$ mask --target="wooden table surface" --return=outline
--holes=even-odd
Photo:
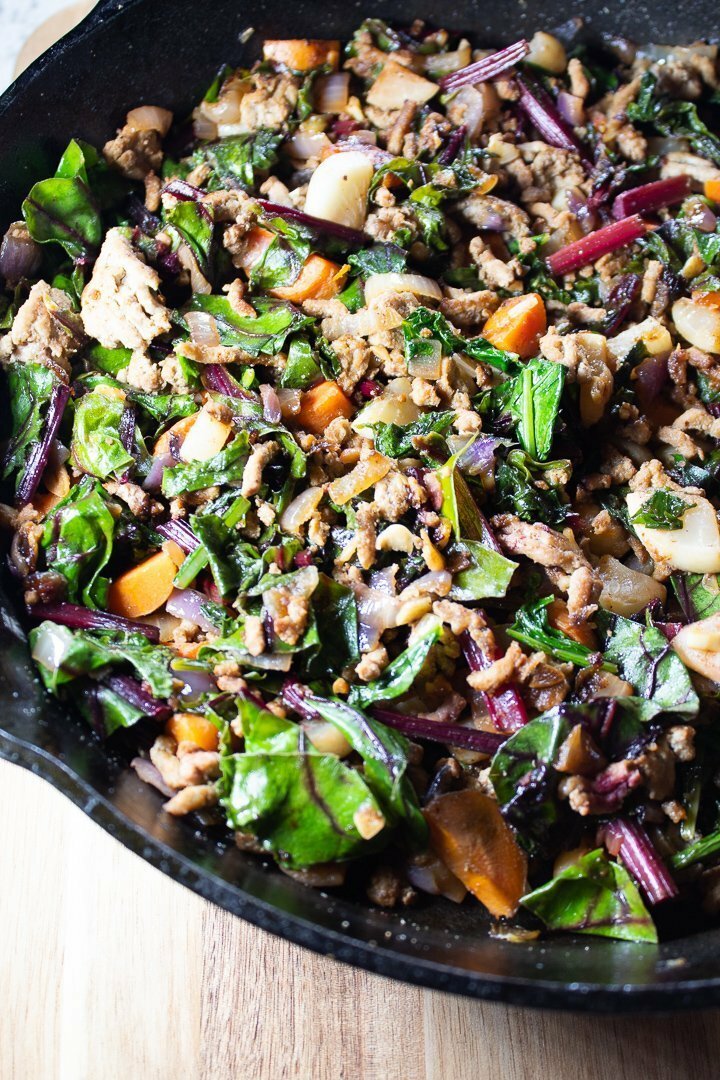
[[[533,1080],[711,1080],[720,1076],[720,1016],[717,1012],[650,1018],[615,1018],[540,1012],[472,1001],[412,987],[354,969],[282,941],[210,905],[124,849],[43,780],[0,761],[0,1079],[5,1080],[267,1080]]]

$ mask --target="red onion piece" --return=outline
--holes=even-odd
[[[154,787],[162,794],[168,798],[173,796],[177,793],[166,785],[159,771],[148,759],[137,757],[131,761],[131,766],[135,771],[140,780]]]
[[[452,163],[458,155],[467,135],[467,126],[461,125],[451,134],[445,147],[437,159],[438,163],[442,165],[447,165]]]
[[[543,140],[550,145],[563,149],[576,152],[584,157],[584,152],[570,125],[560,116],[550,96],[539,84],[524,77],[518,77],[520,92],[519,107],[526,114],[537,130]]]
[[[486,81],[495,77],[516,64],[529,52],[529,44],[524,38],[513,44],[442,78],[439,83],[443,91],[450,92],[458,89],[462,86]]]
[[[566,91],[562,91],[558,94],[557,101],[557,110],[562,119],[566,121],[571,127],[577,127],[582,125],[584,121],[584,105],[582,99]]]
[[[203,367],[203,382],[207,389],[229,397],[246,400],[256,400],[253,395],[244,389],[229,373],[222,364],[210,364]]]
[[[170,468],[176,465],[176,461],[172,454],[168,453],[154,457],[149,472],[142,485],[143,489],[151,492],[160,490],[162,484],[163,472],[166,467]]]
[[[216,629],[215,624],[203,613],[203,607],[207,602],[207,598],[204,594],[192,589],[174,589],[166,603],[166,611],[170,614],[193,623],[205,632]]]
[[[34,605],[28,607],[28,614],[34,619],[41,621],[47,620],[73,629],[88,630],[111,630],[140,633],[153,643],[159,643],[160,631],[156,626],[104,612],[89,609],[80,605],[67,602],[60,602],[56,604]]]
[[[176,178],[172,180],[162,189],[162,193],[167,193],[172,195],[180,201],[193,201],[199,203],[204,199],[205,192],[184,180]]]
[[[345,152],[356,151],[364,154],[369,158],[376,168],[393,160],[393,155],[387,151],[375,145],[370,137],[375,135],[370,132],[360,131],[346,139],[338,139],[334,146],[336,152]]]
[[[652,905],[678,896],[678,888],[643,827],[629,819],[617,818],[605,826],[605,842],[611,852],[616,854]]]
[[[340,239],[354,245],[365,245],[369,240],[364,233],[358,230],[347,227],[328,220],[309,215],[293,207],[288,207],[262,199],[257,200],[268,215],[280,217],[303,224],[312,229]]]
[[[638,274],[627,274],[622,276],[611,292],[606,305],[608,314],[603,327],[603,333],[607,336],[613,336],[618,330],[627,317],[631,308],[639,293],[641,285],[641,280]]]
[[[495,455],[499,440],[491,436],[484,437],[480,436],[464,449],[457,461],[457,467],[468,476],[490,476],[494,473]]]
[[[31,237],[25,225],[21,223],[12,223],[5,233],[0,244],[0,276],[9,285],[15,285],[23,279],[30,279],[34,277],[41,266],[42,258],[41,247]]]
[[[146,691],[138,680],[128,675],[114,675],[104,680],[105,684],[115,693],[129,702],[137,708],[141,709],[144,715],[153,719],[160,721],[169,719],[173,711],[167,703],[161,701]]]
[[[506,735],[466,727],[458,724],[441,722],[417,716],[403,714],[383,707],[375,706],[372,710],[373,716],[384,724],[397,730],[411,738],[422,738],[432,741],[461,747],[485,754],[494,754],[506,740]]]
[[[640,405],[643,410],[658,397],[663,390],[669,378],[668,357],[661,355],[646,357],[635,368],[633,373]]]
[[[34,496],[43,474],[61,421],[70,395],[69,386],[60,385],[53,388],[45,422],[45,428],[42,440],[31,449],[16,495],[16,505],[21,508],[28,504]]]
[[[281,405],[277,393],[273,387],[267,384],[262,384],[259,388],[260,395],[263,403],[263,417],[269,423],[280,423],[282,416]]]
[[[621,193],[615,198],[612,208],[613,216],[617,221],[638,213],[645,214],[682,201],[689,193],[689,176],[681,175],[648,183]]]
[[[157,526],[157,531],[168,540],[174,542],[187,553],[191,553],[201,544],[188,524],[183,519],[172,519]]]
[[[558,275],[572,271],[593,263],[602,256],[630,244],[645,235],[647,227],[638,214],[606,226],[558,250],[547,258],[546,263],[551,273]]]
[[[358,390],[361,396],[365,399],[370,399],[380,395],[383,391],[382,385],[373,379],[366,378],[361,380],[358,386]]]
[[[489,715],[500,732],[509,734],[518,730],[528,722],[528,718],[524,703],[518,691],[512,687],[507,687],[493,695],[482,692],[482,698]],[[466,630],[461,636],[461,644],[468,665],[473,672],[488,668],[500,653],[496,650],[495,655],[489,656],[484,653]]]

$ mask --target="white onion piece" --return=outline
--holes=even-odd
[[[221,343],[216,321],[213,315],[204,311],[190,311],[184,316],[193,342],[202,346],[216,347]]]
[[[384,65],[381,72],[367,93],[366,101],[374,107],[387,110],[400,109],[407,100],[422,105],[435,95],[439,89],[438,85],[418,75],[393,60],[389,60]]]
[[[378,423],[393,423],[404,425],[414,422],[420,415],[420,409],[411,399],[412,384],[410,379],[402,377],[391,381],[381,395],[371,400],[357,415],[352,423],[353,429],[369,438],[373,438],[373,430],[371,426]]]
[[[446,570],[431,571],[417,578],[401,592],[398,598],[402,603],[419,596],[436,595],[441,597],[447,595],[452,585],[452,575]]]
[[[359,150],[339,154],[332,154],[321,163],[311,176],[307,191],[304,209],[307,214],[360,230],[364,227],[367,211],[367,196],[374,169],[371,160]]]
[[[32,239],[24,222],[14,222],[9,227],[4,235],[0,244],[0,278],[4,278],[6,283],[10,285],[15,285],[23,278],[33,278],[39,269],[42,261],[42,251],[40,246]]]
[[[377,647],[381,636],[384,631],[396,625],[397,614],[401,606],[399,600],[383,591],[371,588],[362,583],[351,583],[356,599],[358,615],[358,638],[361,651],[365,652]]]
[[[335,725],[323,720],[306,720],[301,725],[313,747],[321,753],[333,754],[341,758],[348,756],[352,749],[342,733]]]
[[[642,322],[631,327],[614,337],[607,340],[607,349],[618,365],[623,362],[636,344],[642,342],[650,355],[654,356],[661,355],[669,356],[673,346],[671,335],[665,326],[653,317],[649,317]]]
[[[313,158],[318,158],[326,148],[332,145],[325,133],[312,133],[297,131],[284,145],[291,157],[304,161]]]
[[[208,598],[201,592],[191,589],[180,590],[175,588],[166,603],[166,611],[170,614],[193,623],[205,632],[215,629],[215,626],[202,611],[202,606],[208,602]]]
[[[39,664],[50,671],[55,671],[60,667],[73,644],[73,634],[69,628],[46,621],[41,624],[37,632],[32,649],[32,657]]]
[[[430,338],[427,343],[432,347],[432,352],[427,355],[421,355],[413,357],[408,363],[408,371],[411,376],[424,378],[430,380],[439,379],[442,373],[442,346],[440,342]]]
[[[281,515],[279,523],[282,530],[287,533],[298,534],[303,526],[314,514],[324,494],[324,489],[321,485],[305,489],[291,501]]]
[[[288,672],[292,666],[293,654],[289,653],[278,654],[274,653],[266,653],[256,656],[234,653],[233,658],[240,665],[247,666],[261,670]]]
[[[671,642],[672,647],[683,662],[692,670],[717,683],[720,683],[720,614],[715,614],[703,620],[684,626]]]
[[[692,345],[704,351],[712,353],[720,353],[720,309],[695,302],[687,298],[682,298],[674,302],[672,309],[672,320],[679,334]]]
[[[280,401],[277,393],[273,387],[267,384],[260,385],[259,390],[263,405],[263,413],[264,419],[271,423],[279,423],[281,419],[282,414]]]
[[[409,880],[414,887],[431,895],[441,895],[454,902],[461,903],[467,894],[467,890],[463,883],[432,853],[423,855],[409,863],[406,868],[406,873]]]
[[[217,125],[233,125],[239,123],[241,116],[241,102],[247,90],[247,84],[237,80],[225,86],[215,102],[202,102],[200,109],[204,115]]]
[[[435,78],[439,78],[468,66],[472,60],[472,52],[470,42],[463,38],[455,51],[428,55],[424,57],[424,68],[426,72]]]
[[[567,66],[567,57],[565,49],[561,42],[553,36],[543,31],[536,31],[529,43],[530,48],[525,61],[556,75],[562,74]]]
[[[315,82],[315,98],[316,108],[319,113],[330,114],[339,114],[344,112],[348,102],[350,77],[349,72],[336,72],[328,75],[320,76]]]
[[[599,605],[603,609],[625,617],[630,617],[638,613],[654,600],[659,600],[664,605],[667,595],[667,591],[664,585],[647,575],[630,568],[611,556],[605,555],[598,561],[597,572],[602,582],[602,589],[599,599]]]
[[[441,288],[435,280],[421,275],[409,273],[387,273],[383,274],[373,274],[367,280],[364,287],[365,303],[370,304],[378,297],[388,292],[403,293],[410,293],[417,296],[441,300],[442,296]]]
[[[377,333],[397,328],[402,325],[403,319],[401,314],[389,305],[381,308],[367,307],[353,314],[350,313],[330,316],[322,320],[321,328],[323,335],[331,341],[346,335],[365,337]]]
[[[196,138],[202,141],[215,141],[218,136],[218,132],[217,125],[197,109],[193,116],[193,132]]]
[[[448,114],[454,123],[466,126],[468,138],[474,142],[482,132],[486,121],[495,115],[499,107],[499,100],[496,91],[491,83],[482,83],[478,85],[467,85],[462,87],[453,97],[448,106]]]
[[[174,633],[181,623],[180,619],[161,609],[143,617],[143,622],[147,623],[154,626],[159,630],[161,643],[173,642]]]
[[[680,491],[673,491],[673,495],[688,503],[689,508],[682,516],[682,528],[675,530],[665,530],[634,524],[635,530],[641,542],[655,562],[666,562],[676,569],[694,573],[720,573],[720,529],[715,509],[708,500],[700,496],[688,495]],[[627,512],[632,517],[649,498],[651,491],[631,492],[626,496]]]
[[[219,453],[223,448],[232,434],[232,426],[220,420],[204,407],[197,415],[195,420],[183,441],[179,453],[180,459],[185,462],[198,461],[208,461]]]
[[[290,389],[282,388],[277,391],[282,417],[286,419],[295,416],[299,413],[301,405],[301,391],[296,389]]]
[[[127,113],[126,123],[132,130],[140,132],[149,131],[158,131],[162,136],[166,135],[172,123],[173,115],[171,111],[157,106],[138,106]]]
[[[360,460],[350,472],[332,481],[328,488],[328,493],[332,501],[339,506],[344,505],[356,496],[371,487],[388,473],[392,465],[391,460],[379,453],[375,452]]]

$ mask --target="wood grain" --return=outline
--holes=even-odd
[[[535,1012],[425,991],[344,966],[277,939],[208,904],[129,853],[42,780],[0,761],[0,911],[0,1079],[5,1080],[273,1080],[637,1080],[711,1080],[719,1075],[720,1016],[717,1012],[661,1018],[611,1018]]]

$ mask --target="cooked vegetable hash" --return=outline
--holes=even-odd
[[[595,50],[542,32],[493,53],[420,23],[399,31],[371,18],[344,49],[334,40],[268,40],[254,68],[221,71],[190,118],[142,103],[101,151],[73,138],[53,175],[33,185],[1,245],[0,347],[12,424],[3,454],[10,567],[26,604],[32,653],[47,690],[70,704],[166,798],[161,813],[195,816],[213,841],[225,834],[312,886],[363,888],[375,905],[420,904],[427,893],[488,910],[499,934],[524,940],[544,927],[650,943],[684,911],[694,926],[720,909],[720,740],[717,734],[720,626],[720,103],[716,46],[638,48],[616,38]]]

